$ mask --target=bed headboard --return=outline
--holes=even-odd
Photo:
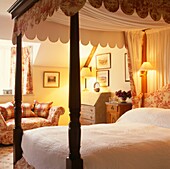
[[[144,107],[152,107],[167,108],[165,109],[170,108],[170,84],[168,84],[166,85],[160,89],[154,92],[149,93],[145,93],[143,97],[144,97],[143,104]]]

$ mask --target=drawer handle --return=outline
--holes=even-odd
[[[114,110],[114,106],[110,106],[112,107],[110,108]]]
[[[93,112],[93,109],[90,109],[91,112]]]

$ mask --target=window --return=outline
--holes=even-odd
[[[10,78],[9,80],[10,74],[10,66],[9,68],[10,64],[10,48],[6,46],[2,45],[1,47],[0,45],[0,75],[1,73],[0,80],[0,94],[3,94],[3,90],[6,89],[10,89]]]
[[[16,52],[15,45],[14,47],[11,43],[11,41],[5,40],[0,40],[0,82],[0,95],[7,94],[14,94],[15,76],[15,69],[16,65],[15,64],[16,56]],[[33,91],[32,86],[32,76],[30,79],[30,75],[32,75],[32,69],[31,68],[33,58],[33,53],[34,55],[35,58],[35,55],[38,51],[39,46],[36,46],[36,50],[33,52],[34,42],[33,44],[27,43],[23,43],[22,56],[23,54],[23,64],[25,64],[28,60],[27,67],[25,67],[22,69],[26,72],[23,74],[23,77],[28,77],[22,80],[23,84],[23,94],[31,94]],[[24,85],[27,86],[28,89],[24,88]],[[31,57],[29,58],[28,59],[28,54]],[[30,69],[28,69],[28,66],[30,66]]]

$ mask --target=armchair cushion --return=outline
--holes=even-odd
[[[35,100],[34,103],[34,112],[37,116],[45,118],[47,118],[49,114],[49,111],[52,106],[52,103],[54,102],[43,103],[39,103],[39,102]]]

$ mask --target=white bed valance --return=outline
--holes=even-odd
[[[69,27],[64,25],[59,24],[52,22],[47,21],[45,22],[41,22],[40,24],[36,25],[31,29],[30,29],[25,32],[25,36],[29,39],[32,40],[36,38],[37,38],[41,41],[46,41],[44,40],[48,39],[52,42],[56,42],[59,40],[63,43],[68,43],[70,40],[70,34]],[[114,48],[116,46],[121,49],[124,45],[125,44],[124,39],[124,33],[121,31],[104,31],[106,32],[100,31],[88,30],[84,29],[80,29],[80,41],[82,45],[88,45],[89,43],[93,45],[93,46],[97,46],[99,43],[102,47],[106,47],[108,45],[112,48]]]
[[[13,39],[13,42],[15,45],[16,41],[16,36],[20,34],[21,32],[23,36],[28,28],[28,27],[32,27],[36,24],[39,24],[41,20],[45,21],[46,20],[48,16],[52,16],[54,13],[54,11],[56,11],[60,8],[64,13],[65,15],[70,16],[71,16],[78,12],[85,5],[86,1],[87,0],[39,0],[37,3],[20,17],[15,20]],[[90,5],[95,8],[100,8],[103,4],[107,11],[114,12],[118,11],[119,7],[120,7],[123,12],[127,15],[131,15],[135,12],[137,13],[139,17],[144,18],[148,17],[148,13],[150,13],[151,18],[156,21],[160,20],[162,16],[164,20],[164,21],[168,23],[170,23],[170,10],[169,12],[170,5],[170,1],[168,0],[136,0],[133,1],[129,0],[89,0]]]

